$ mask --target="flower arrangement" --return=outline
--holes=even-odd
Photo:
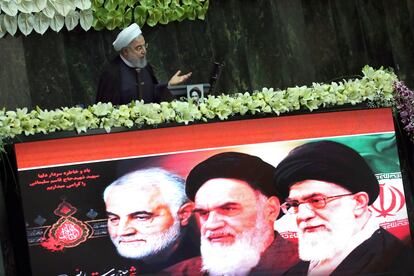
[[[114,106],[110,103],[99,103],[86,108],[74,107],[65,107],[52,110],[43,110],[39,107],[30,111],[26,108],[19,108],[13,111],[0,110],[0,145],[9,139],[22,135],[46,134],[61,131],[75,131],[79,133],[94,129],[101,128],[110,133],[112,127],[124,127],[128,128],[148,126],[155,126],[165,123],[173,123],[206,122],[210,120],[226,120],[232,117],[243,115],[272,114],[280,115],[280,114],[299,110],[310,111],[325,107],[334,107],[346,104],[355,104],[369,102],[371,106],[391,106],[393,102],[393,85],[397,80],[397,76],[390,70],[381,68],[376,70],[366,65],[362,70],[362,78],[345,80],[328,84],[314,83],[310,86],[292,87],[282,90],[275,90],[271,88],[264,88],[260,91],[240,93],[229,95],[209,96],[197,105],[190,101],[179,101],[145,104],[141,101],[134,101],[127,105]]]
[[[404,126],[404,130],[405,130],[412,141],[414,141],[414,91],[410,90],[402,81],[398,81],[394,83],[395,97],[395,105],[400,117],[402,122]]]

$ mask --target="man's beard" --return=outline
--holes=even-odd
[[[141,69],[147,66],[148,63],[147,60],[146,56],[145,56],[141,58],[134,58],[130,60],[129,60],[134,67],[137,68],[141,68]]]
[[[348,243],[353,235],[353,228],[349,226],[345,225],[341,225],[335,229],[324,229],[319,231],[313,232],[305,232],[298,228],[299,258],[305,261],[320,261],[327,260],[332,258],[339,252],[345,249]]]
[[[158,255],[163,255],[166,251],[173,247],[175,243],[179,238],[181,234],[181,227],[179,219],[175,217],[174,223],[168,230],[160,234],[153,234],[149,235],[137,234],[133,236],[110,238],[116,247],[119,254],[123,257],[138,260],[147,260],[156,259]],[[146,242],[140,242],[136,244],[130,243],[124,243],[119,241],[126,240],[134,240],[136,239],[144,239]]]
[[[270,229],[263,216],[263,211],[258,210],[259,217],[256,220],[256,224],[254,228],[237,236],[234,243],[230,245],[212,244],[209,241],[206,237],[201,237],[201,252],[203,265],[202,266],[202,271],[206,271],[211,275],[247,275],[251,269],[257,265],[260,260],[262,251],[264,251],[269,235],[273,235],[273,229]],[[221,231],[232,234],[234,233],[231,229],[224,229]]]

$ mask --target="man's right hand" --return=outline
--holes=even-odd
[[[192,72],[186,73],[188,74],[181,75],[180,76],[181,72],[179,69],[171,78],[168,83],[169,86],[173,85],[177,85],[186,81],[192,74]]]

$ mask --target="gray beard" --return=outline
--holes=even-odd
[[[162,257],[177,241],[180,237],[181,233],[181,227],[180,222],[178,217],[174,219],[174,224],[166,231],[160,234],[156,235],[152,234],[145,237],[147,242],[142,245],[136,245],[136,246],[120,243],[121,238],[111,239],[117,250],[119,255],[126,258],[138,260],[156,260]],[[133,236],[128,238],[133,239]]]
[[[148,63],[146,57],[141,58],[132,60],[130,60],[130,61],[136,69],[137,68],[141,68],[141,69],[147,66]]]

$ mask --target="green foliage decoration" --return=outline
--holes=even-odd
[[[58,33],[65,25],[68,31],[74,29],[79,23],[86,32],[92,27],[93,19],[91,0],[0,0],[0,39],[7,34],[14,36],[18,31],[26,36],[34,31],[43,35],[49,28]]]
[[[49,28],[58,33],[65,26],[70,31],[79,25],[86,31],[92,27],[97,30],[107,29],[112,31],[116,28],[122,29],[135,22],[142,26],[146,24],[150,26],[154,26],[158,24],[167,24],[174,21],[204,19],[209,6],[209,0],[92,0],[0,0],[0,39],[7,34],[15,36],[18,32],[26,36],[34,31],[40,34],[44,34]]]
[[[369,102],[373,107],[394,105],[393,99],[394,89],[393,85],[398,79],[392,70],[380,68],[376,70],[366,65],[362,70],[362,77],[358,79],[351,79],[338,82],[324,83],[314,83],[310,86],[292,87],[277,91],[272,88],[264,88],[260,91],[247,92],[228,95],[224,94],[217,96],[208,95],[199,105],[189,101],[179,101],[145,104],[141,101],[134,101],[127,105],[114,106],[110,103],[99,103],[86,108],[74,107],[66,107],[48,111],[38,107],[30,111],[26,108],[17,109],[13,111],[0,110],[0,146],[19,135],[47,134],[59,131],[74,131],[81,133],[93,129],[101,128],[109,133],[113,127],[139,128],[145,126],[155,126],[167,123],[187,124],[191,122],[206,122],[210,120],[226,120],[233,117],[243,115],[259,115],[272,114],[277,115],[298,110],[311,111],[326,107],[339,107],[346,104],[355,105],[361,103]]]
[[[209,0],[127,0],[123,1],[115,0],[92,0],[92,9],[94,13],[93,28],[99,30],[105,29],[112,30],[118,28],[122,29],[135,22],[140,26],[146,24],[152,27],[158,24],[167,24],[174,21],[181,21],[185,19],[193,20],[197,19],[204,20],[206,14],[209,6]]]

